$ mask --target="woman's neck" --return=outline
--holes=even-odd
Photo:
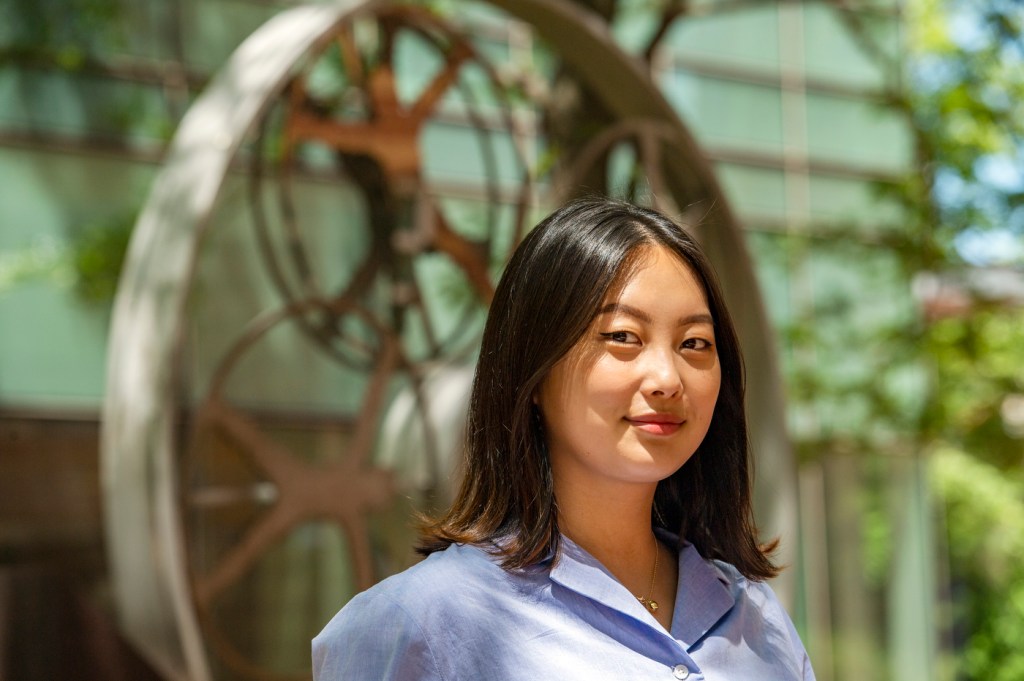
[[[666,630],[671,630],[678,575],[678,564],[674,553],[655,539],[652,529],[651,511],[656,485],[601,484],[590,481],[586,484],[560,484],[556,475],[555,484],[559,527],[562,533],[593,556],[627,589],[643,603]],[[650,605],[651,600],[657,604],[653,610]]]
[[[599,479],[560,481],[556,475],[555,484],[559,527],[562,533],[600,561],[616,578],[637,595],[641,595],[648,586],[655,555],[655,543],[652,537],[651,508],[656,485],[630,484]]]
[[[556,477],[555,494],[557,501],[559,526],[562,533],[593,555],[611,570],[612,564],[632,558],[631,562],[653,557],[651,514],[655,485],[617,485],[584,484],[559,484]]]

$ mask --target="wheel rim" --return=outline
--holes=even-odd
[[[386,300],[400,299],[410,262],[430,251],[443,254],[460,270],[479,299],[489,300],[496,265],[508,254],[490,235],[475,240],[459,232],[426,190],[418,156],[388,147],[383,138],[393,134],[409,142],[421,130],[393,120],[355,138],[329,133],[298,67],[332,46],[353,65],[352,21],[379,21],[393,36],[407,26],[448,49],[436,83],[450,84],[460,65],[473,58],[472,47],[430,16],[399,3],[349,2],[290,10],[272,20],[243,44],[185,118],[137,227],[115,308],[107,402],[104,409],[103,464],[111,566],[123,629],[168,677],[207,679],[225,669],[242,678],[289,678],[306,676],[254,663],[217,621],[215,602],[249,572],[263,549],[305,522],[324,519],[340,527],[353,556],[355,589],[384,576],[373,564],[365,517],[395,497],[396,480],[371,459],[376,429],[333,424],[340,438],[352,437],[350,462],[328,475],[308,462],[289,468],[285,463],[302,459],[262,431],[260,418],[231,404],[230,384],[239,362],[275,329],[289,326],[339,362],[366,376],[357,423],[378,424],[394,391],[392,376],[406,375],[411,408],[425,434],[431,422],[424,390],[438,361],[465,358],[473,349],[473,336],[457,332],[472,325],[456,320],[442,333],[409,343],[395,308],[416,309],[416,305],[381,304],[368,283],[389,272]],[[709,168],[667,103],[637,68],[575,6],[555,1],[492,2],[548,32],[548,39],[575,65],[586,82],[601,91],[620,121],[593,145],[633,144],[656,205],[678,215],[677,207],[710,200],[721,208],[696,231],[718,267],[740,275],[726,280],[726,293],[745,338],[768,336],[763,310],[748,295],[754,278],[738,230]],[[183,378],[189,306],[198,255],[230,163],[250,132],[255,135],[248,188],[256,243],[279,302],[234,339],[204,388],[182,409],[182,396],[197,391]],[[342,158],[373,157],[388,189],[384,202],[397,206],[410,228],[370,248],[371,259],[339,285],[317,278],[316,254],[302,245],[300,202],[295,198],[290,166],[313,137]],[[756,437],[782,461],[788,456],[770,349],[747,359],[749,369],[759,377],[751,402]],[[260,514],[231,550],[220,556],[196,555],[195,514],[224,508],[225,501],[260,506]],[[224,490],[201,466],[210,446],[244,449],[260,471],[250,480],[236,476]],[[272,107],[283,99],[291,104],[283,116],[290,134],[278,159],[265,155]],[[401,108],[380,71],[362,74],[373,108]],[[531,201],[528,181],[521,182],[507,247],[519,240]],[[317,500],[328,495],[323,479],[347,491],[348,507]],[[427,489],[444,475],[435,450],[425,478]],[[420,120],[439,99],[428,84],[423,95]],[[366,195],[381,189],[366,179],[356,183]],[[424,300],[414,286],[404,302]],[[274,195],[267,194],[270,177],[279,180]],[[276,223],[267,205],[286,215]],[[343,121],[353,129],[365,114]]]

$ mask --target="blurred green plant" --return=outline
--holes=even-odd
[[[1015,681],[1024,678],[1024,656],[1021,652],[1021,643],[1024,639],[1024,545],[1024,478],[1019,471],[1008,471],[979,459],[976,455],[950,447],[941,447],[932,454],[930,465],[932,484],[945,504],[953,594],[954,616],[961,625],[954,632],[961,653],[958,660],[958,678]]]
[[[0,6],[0,24],[4,29],[0,35],[0,66],[10,63],[27,63],[37,65],[51,65],[67,71],[75,71],[83,67],[100,46],[108,49],[124,41],[121,32],[122,22],[118,21],[123,10],[119,0],[6,0]]]
[[[957,361],[957,352],[972,352],[971,346],[953,347],[931,337],[947,335],[957,326],[963,338],[981,339],[987,333],[997,333],[994,317],[1014,312],[976,300],[959,320],[929,324],[920,311],[884,298],[883,291],[909,293],[915,277],[925,272],[954,276],[976,267],[1024,268],[1024,8],[1019,3],[996,0],[911,0],[906,6],[907,42],[904,53],[887,48],[878,25],[886,17],[853,9],[845,3],[833,3],[864,50],[889,77],[881,106],[902,116],[914,141],[912,164],[902,178],[877,184],[878,197],[901,207],[900,224],[868,235],[863,226],[841,226],[808,247],[808,237],[790,236],[793,264],[823,258],[836,263],[835,275],[845,266],[862,268],[884,252],[888,265],[867,279],[872,290],[852,287],[830,300],[817,300],[785,330],[788,342],[810,355],[843,351],[855,343],[861,356],[883,350],[858,382],[836,380],[834,366],[791,364],[793,396],[798,403],[820,404],[855,391],[871,397],[870,423],[924,445],[938,438],[958,441],[962,435],[948,415],[961,392],[946,385],[944,375],[934,375],[934,367]],[[886,398],[884,376],[918,374],[914,405]],[[864,307],[890,307],[872,323],[849,323]],[[855,446],[871,435],[856,425],[838,434]],[[987,373],[974,381],[987,384],[993,400],[1008,386],[989,381]],[[811,451],[826,443],[807,440]],[[831,442],[835,431],[823,434]]]
[[[111,304],[115,293],[137,213],[128,213],[80,226],[65,242],[54,239],[38,239],[27,247],[0,254],[0,295],[17,287],[35,282],[45,282],[60,287],[71,287],[80,300],[88,304],[103,306]]]
[[[958,650],[958,679],[1008,681],[1024,677],[1024,565],[1020,560],[1024,546],[1024,446],[1021,409],[1012,407],[1024,390],[1024,315],[1019,308],[974,299],[965,313],[935,321],[924,329],[922,350],[935,368],[935,381],[921,425],[921,437],[939,446],[930,463],[937,491],[945,501],[953,608],[953,633]],[[921,256],[908,265],[955,272],[968,267],[1004,266],[1020,274],[1024,261],[1024,6],[1000,0],[916,0],[908,5],[910,62],[908,95],[898,102],[915,128],[920,177],[907,179],[894,189],[912,216],[923,246]]]
[[[68,256],[72,272],[75,292],[85,302],[96,304],[110,304],[116,291],[131,234],[137,215],[133,213],[113,217],[106,220],[87,225],[71,238],[68,249]]]
[[[19,286],[32,282],[45,281],[59,286],[64,285],[74,278],[67,259],[65,245],[55,239],[38,239],[27,247],[13,251],[0,254],[0,295],[12,290]]]
[[[938,389],[945,391],[941,399],[936,399],[934,414],[937,448],[930,461],[932,478],[939,497],[945,504],[946,542],[949,552],[954,644],[958,651],[958,678],[1009,681],[1024,678],[1024,568],[1024,460],[1024,328],[1024,309],[982,308],[968,316],[945,319],[934,324],[928,336],[928,350],[936,359]]]
[[[895,187],[895,194],[915,216],[918,229],[935,245],[923,257],[942,256],[944,261],[1024,265],[1024,128],[1024,6],[1004,0],[915,0],[909,3],[907,20],[909,59],[907,89],[892,101],[914,126],[919,173]],[[1016,245],[998,252],[976,252],[985,235]]]
[[[795,411],[843,401],[850,394],[869,397],[863,414],[847,409],[841,430],[820,429],[799,443],[806,457],[838,448],[848,450],[934,452],[929,460],[933,483],[945,508],[952,606],[952,636],[957,652],[957,679],[1024,679],[1024,570],[1019,559],[1024,537],[1024,317],[1020,304],[982,299],[966,286],[955,293],[965,299],[951,311],[928,315],[929,300],[869,327],[850,321],[858,306],[880,304],[870,291],[848,291],[849,304],[820,305],[804,318],[797,318],[788,333],[798,353],[813,355],[814,361],[789,365]],[[902,115],[913,138],[912,168],[897,182],[878,183],[879,197],[900,206],[904,219],[898,230],[886,231],[882,244],[895,258],[894,291],[909,291],[916,277],[929,273],[953,281],[965,281],[972,270],[998,268],[1011,280],[1024,272],[1024,5],[1003,0],[911,0],[905,5],[906,53],[889,52],[877,39],[876,17],[836,5],[861,45],[893,79],[884,95],[884,106]],[[881,498],[868,491],[865,495],[864,551],[877,585],[893,540],[880,518]],[[837,380],[833,362],[852,342],[867,370],[849,380]],[[834,244],[816,245],[816,251],[853,255],[869,246],[855,230]],[[903,386],[895,400],[879,389],[892,379]],[[879,447],[878,431],[894,434],[890,447]],[[876,347],[891,360],[873,361]],[[846,338],[831,334],[846,328]]]

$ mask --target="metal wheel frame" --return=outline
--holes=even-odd
[[[272,18],[241,45],[184,117],[134,231],[114,307],[101,447],[101,469],[110,572],[122,631],[166,678],[205,681],[212,677],[190,590],[178,502],[175,364],[185,326],[187,295],[199,250],[232,158],[270,104],[282,91],[294,66],[340,22],[354,14],[387,4],[380,0],[336,0],[330,4],[297,7]],[[675,153],[662,154],[664,183],[677,207],[700,202],[714,207],[696,231],[721,276],[725,293],[746,349],[751,437],[759,463],[756,490],[760,523],[770,532],[796,538],[795,467],[785,428],[780,386],[771,334],[742,234],[708,163],[676,114],[638,62],[618,48],[602,22],[567,0],[490,0],[491,4],[528,23],[560,53],[617,118],[656,121],[659,139],[667,137]],[[795,564],[796,540],[784,544],[782,563]],[[792,596],[793,574],[776,586],[784,600]]]

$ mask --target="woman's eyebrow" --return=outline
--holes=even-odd
[[[649,324],[653,322],[652,317],[646,312],[638,308],[622,303],[613,302],[604,305],[599,309],[598,314],[601,315],[615,312],[627,315]],[[681,318],[678,323],[681,326],[703,323],[714,326],[714,321],[711,315],[707,313],[697,313]]]

